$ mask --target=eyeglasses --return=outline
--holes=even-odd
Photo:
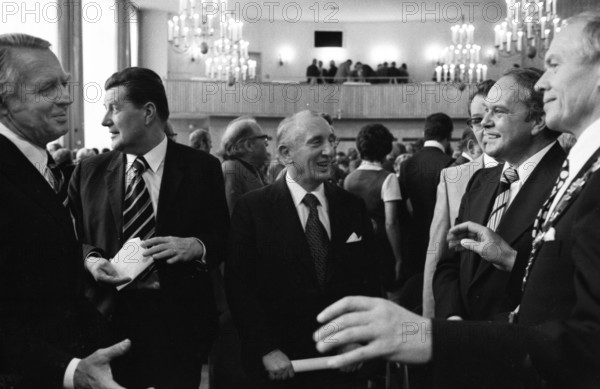
[[[476,127],[480,127],[483,120],[483,118],[481,117],[473,117],[468,119],[467,118],[466,124],[471,128]]]
[[[237,143],[242,143],[246,141],[251,140],[261,139],[267,142],[272,139],[269,135],[263,134],[261,135],[256,135],[240,139]]]

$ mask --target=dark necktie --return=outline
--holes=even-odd
[[[568,159],[565,159],[558,177],[552,190],[550,196],[544,203],[538,213],[534,222],[532,233],[533,238],[535,239],[541,230],[544,223],[547,218],[549,210],[558,192],[564,184],[569,175],[569,168]]]
[[[504,171],[500,180],[498,191],[494,204],[486,226],[495,232],[508,206],[508,202],[510,197],[510,187],[512,183],[516,182],[519,178],[517,170],[513,167],[510,167]]]
[[[324,284],[327,265],[327,260],[329,249],[329,239],[326,231],[318,216],[318,212],[317,207],[320,203],[318,199],[312,193],[307,193],[302,201],[309,209],[309,215],[306,223],[305,232],[310,251],[312,256],[319,285],[322,287]]]
[[[128,172],[128,176],[131,180],[126,190],[123,208],[123,242],[136,237],[145,240],[153,236],[155,231],[155,216],[149,191],[142,177],[143,172],[148,168],[148,164],[143,157],[137,157],[132,166]]]
[[[60,201],[64,207],[67,207],[68,201],[67,184],[66,186],[64,175],[60,169],[49,155],[48,158],[47,167],[44,172],[44,176],[57,195]]]

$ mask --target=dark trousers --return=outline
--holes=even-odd
[[[173,309],[164,298],[161,291],[153,290],[132,290],[119,292],[114,318],[115,326],[123,336],[131,340],[132,344],[131,349],[121,360],[116,362],[121,379],[120,384],[130,389],[153,387],[157,389],[198,389],[200,384],[202,363],[202,357],[198,351],[200,347],[197,343],[194,335],[186,336],[185,326],[173,314]]]

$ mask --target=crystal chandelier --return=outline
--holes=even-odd
[[[526,56],[532,59],[538,55],[543,56],[555,34],[560,31],[560,19],[557,15],[557,0],[524,0],[520,2],[515,0],[506,0],[507,8],[507,18],[500,24],[495,26],[494,30],[495,34],[495,46],[498,54],[506,56],[516,53],[522,53],[524,49]]]
[[[487,66],[480,63],[481,46],[474,44],[474,35],[475,27],[471,24],[463,24],[461,25],[455,25],[451,27],[452,41],[452,45],[444,48],[440,53],[436,62],[435,77],[435,82],[457,82],[466,83],[479,82],[487,77]]]
[[[248,51],[249,42],[242,39],[243,22],[236,20],[234,12],[227,10],[227,3],[219,3],[212,0],[180,0],[180,12],[168,21],[168,40],[174,50],[180,53],[189,53],[191,61],[194,62],[202,57],[205,65],[205,77],[211,79],[225,81],[232,83],[256,78],[256,61],[249,60]]]

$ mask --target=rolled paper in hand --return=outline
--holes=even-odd
[[[320,370],[330,369],[328,362],[331,357],[320,357],[318,358],[305,359],[299,360],[295,360],[291,361],[291,363],[295,373]]]

